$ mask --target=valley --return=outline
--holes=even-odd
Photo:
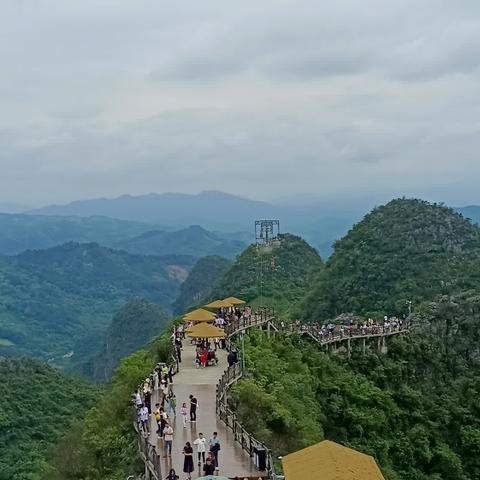
[[[417,200],[397,199],[372,211],[337,243],[332,257],[323,260],[309,244],[296,235],[282,234],[269,246],[250,245],[234,261],[218,256],[169,255],[165,256],[137,255],[92,244],[70,244],[1,258],[3,306],[2,325],[3,351],[14,356],[25,353],[49,360],[56,352],[56,364],[108,384],[95,394],[96,408],[84,414],[75,427],[61,427],[68,435],[57,444],[57,454],[40,453],[41,467],[35,467],[42,480],[64,480],[89,473],[91,480],[119,479],[141,469],[129,417],[130,393],[157,361],[168,358],[171,326],[182,318],[172,318],[172,310],[180,314],[212,300],[232,296],[241,297],[254,307],[274,306],[278,321],[287,326],[298,319],[317,328],[353,317],[359,326],[370,317],[380,322],[384,315],[406,317],[413,304],[409,337],[390,339],[387,352],[354,346],[348,356],[339,349],[336,354],[326,352],[303,335],[278,332],[269,338],[252,330],[244,338],[246,368],[249,374],[232,388],[230,404],[245,427],[279,457],[326,438],[375,456],[387,480],[473,480],[479,467],[474,459],[480,416],[474,400],[480,393],[476,379],[480,369],[477,340],[480,245],[480,229],[449,208]],[[69,453],[69,464],[60,453],[73,441],[79,453]],[[28,340],[21,327],[37,333]],[[108,466],[96,459],[110,458]],[[177,275],[182,268],[187,275]]]

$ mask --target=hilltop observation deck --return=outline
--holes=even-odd
[[[175,358],[171,358],[175,363],[175,374],[171,387],[177,398],[177,415],[169,420],[174,430],[172,457],[164,457],[164,441],[156,434],[157,426],[154,416],[149,417],[149,434],[144,434],[135,419],[134,424],[137,432],[140,455],[145,465],[145,480],[163,480],[172,467],[182,479],[184,458],[182,450],[186,442],[192,443],[200,432],[208,439],[217,431],[221,447],[219,454],[219,469],[216,473],[224,477],[256,480],[260,479],[277,480],[283,478],[275,473],[273,455],[269,448],[250,434],[238,420],[235,413],[228,405],[229,389],[242,378],[244,366],[241,360],[229,366],[227,359],[227,349],[217,349],[217,364],[199,369],[195,364],[196,346],[184,340],[181,363]],[[308,338],[332,353],[338,353],[343,350],[350,356],[353,342],[360,342],[364,353],[369,339],[376,339],[379,351],[386,353],[386,339],[391,336],[408,333],[410,326],[408,320],[380,326],[342,328],[338,325],[333,329],[326,330],[314,324],[286,323],[277,321],[274,310],[269,308],[259,310],[248,317],[234,320],[224,327],[227,347],[235,335],[247,334],[249,329],[254,328],[266,330],[268,336],[279,334],[300,335]],[[189,395],[196,397],[199,405],[197,421],[183,426],[179,410],[183,402],[189,403]],[[151,399],[152,408],[156,403],[160,403],[162,395],[159,388],[153,388]],[[197,465],[196,451],[194,447],[194,469],[192,479],[202,476],[201,466]]]

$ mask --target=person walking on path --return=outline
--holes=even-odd
[[[140,408],[139,413],[139,419],[143,432],[148,435],[150,433],[149,430],[149,415],[148,408],[144,405]]]
[[[161,417],[162,417],[159,403],[156,403],[155,405],[155,409],[153,413],[157,424],[157,429],[156,431],[157,435],[160,431],[161,425]]]
[[[162,380],[161,383],[161,389],[162,395],[161,404],[163,408],[165,405],[165,401],[167,397],[169,389],[166,380]]]
[[[190,421],[192,422],[196,422],[196,414],[198,406],[198,401],[192,394],[189,396],[190,402]]]
[[[180,414],[182,418],[183,427],[186,428],[187,424],[187,418],[188,412],[187,408],[186,403],[183,403],[181,408],[180,409]]]
[[[198,461],[198,465],[201,465],[201,461],[205,462],[206,444],[207,443],[205,438],[204,438],[202,433],[199,433],[198,438],[194,440],[193,444],[197,446]]]
[[[179,476],[178,476],[173,468],[171,468],[169,473],[165,478],[164,480],[179,480]]]
[[[142,407],[143,403],[143,401],[139,389],[135,394],[135,404],[138,409]]]
[[[171,389],[167,398],[168,404],[168,412],[170,416],[175,417],[176,415],[176,397],[172,390]]]
[[[212,453],[214,459],[214,463],[215,471],[219,469],[218,457],[218,453],[220,449],[220,441],[219,441],[217,432],[213,432],[213,436],[209,439],[208,443],[210,452]]]
[[[214,475],[215,471],[214,461],[213,463],[209,457],[204,464],[203,467],[203,471],[205,476],[212,475]]]
[[[166,423],[166,425],[164,429],[163,428],[164,446],[165,452],[164,457],[171,457],[172,452],[172,448],[174,431],[172,427],[169,423]]]
[[[160,438],[164,437],[163,436],[163,432],[165,428],[167,423],[168,417],[167,413],[165,412],[163,407],[160,407],[159,411],[160,415],[160,424],[159,428],[157,432],[158,433]]]
[[[194,469],[193,462],[193,449],[190,443],[191,442],[186,442],[186,443],[183,449],[184,459],[184,465],[183,469],[184,473],[187,473],[187,478],[190,480],[191,478],[191,471],[192,473]]]

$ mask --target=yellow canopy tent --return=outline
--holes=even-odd
[[[185,321],[202,322],[212,322],[215,318],[215,314],[207,310],[203,309],[197,309],[193,311],[186,314],[183,318]]]
[[[285,476],[285,480],[316,480],[321,478],[323,480],[385,480],[373,457],[367,455],[333,442],[327,440],[282,457],[282,465]]]
[[[217,300],[215,301],[210,303],[206,305],[207,308],[216,309],[225,308],[229,308],[235,306],[232,303],[225,300]]]
[[[226,336],[224,331],[222,329],[206,323],[200,323],[193,326],[187,330],[187,336],[193,338],[223,338]]]
[[[242,305],[246,304],[246,302],[242,300],[235,297],[229,297],[227,298],[226,298],[222,301],[228,302],[235,306],[238,305]]]

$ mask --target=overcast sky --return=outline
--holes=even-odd
[[[301,194],[322,197],[415,195],[455,204],[480,203],[480,1],[386,0],[287,1],[173,0],[1,0],[0,5],[0,200],[35,205],[85,198],[170,191],[193,192],[215,188],[262,200]]]

